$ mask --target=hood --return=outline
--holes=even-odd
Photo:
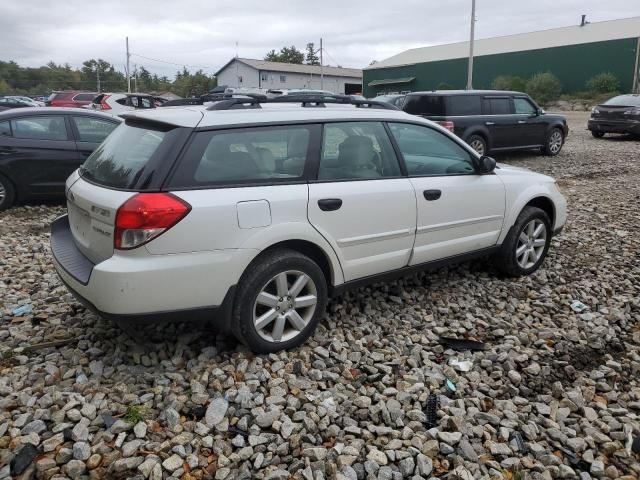
[[[514,175],[523,176],[521,175],[539,177],[540,180],[545,181],[552,182],[556,181],[552,177],[532,171],[526,168],[518,167],[506,164],[501,163],[497,163],[495,173],[501,176],[509,176]]]

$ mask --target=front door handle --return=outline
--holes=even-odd
[[[433,189],[431,190],[426,190],[423,192],[424,198],[428,201],[433,201],[439,199],[441,196],[441,190]]]
[[[490,126],[495,125],[495,122],[488,121],[484,123],[486,124],[484,125]]]
[[[340,209],[342,205],[342,200],[338,198],[329,198],[327,199],[322,199],[318,200],[318,205],[321,210],[326,211],[334,211]]]
[[[518,124],[525,124],[528,123],[524,120],[520,120],[519,119]]]

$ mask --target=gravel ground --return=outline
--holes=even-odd
[[[436,478],[461,479],[640,478],[640,457],[630,442],[640,436],[640,143],[622,136],[595,140],[585,131],[586,113],[569,112],[571,133],[560,157],[546,158],[533,153],[511,154],[498,160],[556,176],[569,201],[570,217],[565,231],[555,239],[543,268],[531,277],[514,280],[500,277],[485,260],[358,290],[331,302],[325,319],[307,345],[290,352],[257,357],[204,325],[180,324],[139,328],[129,335],[90,313],[73,300],[56,277],[48,249],[48,224],[63,211],[63,206],[22,206],[0,216],[0,480],[25,469],[20,478],[325,479],[365,479]],[[485,351],[455,351],[438,344],[439,335],[485,341]],[[427,418],[427,398],[438,399],[435,419]],[[581,313],[573,312],[569,305],[578,299],[588,307]],[[11,312],[19,305],[30,305],[33,312],[15,315]],[[455,369],[449,363],[452,358],[464,362]]]

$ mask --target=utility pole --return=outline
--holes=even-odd
[[[321,37],[320,40],[320,69],[321,73],[320,84],[320,88],[322,91],[323,87],[323,41]]]
[[[138,92],[137,83],[137,73],[138,75],[137,68],[137,64],[134,64],[134,88],[135,92]]]
[[[632,93],[640,94],[640,36],[637,40],[636,53],[636,57],[635,61],[634,74],[632,88]]]
[[[127,89],[128,93],[131,93],[131,88],[130,67],[130,59],[129,46],[128,35],[126,38],[126,67],[127,85]]]
[[[468,72],[466,90],[472,90],[473,72],[474,49],[475,29],[475,12],[476,0],[472,0],[471,22],[470,29],[469,57],[468,62]]]
[[[99,93],[101,92],[100,77],[100,68],[99,59],[96,64],[97,83],[97,92]]]

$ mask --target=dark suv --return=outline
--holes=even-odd
[[[521,149],[540,149],[544,154],[554,156],[560,152],[568,131],[567,121],[563,116],[546,114],[527,94],[512,91],[446,90],[445,91],[415,92],[407,95],[402,108],[408,113],[421,116],[438,123],[452,131],[468,143],[481,155],[490,152]]]

